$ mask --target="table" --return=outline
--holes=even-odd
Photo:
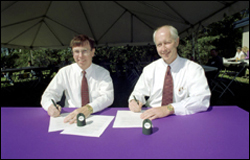
[[[32,77],[36,77],[39,79],[31,86],[35,87],[39,84],[41,80],[45,78],[46,74],[42,74],[44,73],[42,71],[51,69],[47,67],[41,67],[29,66],[31,67],[14,68],[1,69],[1,74],[4,73],[8,73],[9,75],[10,76],[6,77],[7,81],[1,81],[1,83],[5,83],[10,81],[13,84],[17,82],[24,81],[28,81],[32,80]],[[17,72],[14,76],[14,74],[12,75],[13,72]],[[30,72],[29,74],[30,71],[32,76],[30,76]]]
[[[38,72],[35,74],[39,74],[35,76],[38,76],[43,77],[42,72],[44,70],[49,70],[49,68],[47,67],[39,67],[31,66],[29,67],[15,68],[11,68],[1,69],[1,73],[8,73],[19,72],[19,74],[17,74],[16,78],[17,80],[18,76],[21,76],[23,78],[29,78],[29,74],[30,73],[26,73],[28,72],[31,72],[32,69],[34,72]],[[24,77],[24,73],[21,74],[22,70],[23,71],[27,74]]]
[[[46,67],[38,67],[30,66],[32,67],[28,67],[16,68],[11,68],[1,69],[1,72],[19,72],[24,70],[25,71],[29,70],[27,71],[34,70],[47,70],[50,68]]]
[[[216,67],[209,66],[205,65],[201,65],[203,68],[205,72],[216,71],[219,69]]]
[[[229,88],[231,84],[235,81],[237,82],[237,81],[236,77],[240,76],[238,77],[244,76],[246,71],[247,67],[249,67],[249,60],[245,60],[237,61],[237,62],[233,60],[231,60],[225,59],[223,56],[223,65],[226,67],[224,72],[222,76],[222,79],[224,75],[228,75],[233,77],[227,85],[224,84],[224,86],[227,88],[223,89],[223,90],[220,95],[219,98],[227,91],[225,90],[229,90],[234,96],[234,94]]]
[[[146,135],[142,134],[142,128],[112,128],[115,118],[110,124],[104,132],[99,138],[67,135],[62,135],[58,132],[48,133],[49,117],[45,111],[39,107],[37,108],[1,107],[1,158],[34,159],[46,159],[61,158],[71,159],[75,158],[79,159],[96,158],[111,158],[115,159],[124,158],[142,159],[149,158],[155,159],[160,158],[166,158],[170,159],[177,158],[207,158],[205,159],[218,158],[249,159],[249,112],[246,111],[236,106],[214,106],[206,112],[203,112],[192,115],[182,116],[171,116],[158,119],[152,121],[154,127],[152,135]],[[115,116],[118,110],[128,110],[128,108],[108,108],[103,111],[95,114],[102,115],[111,115]],[[63,112],[73,111],[75,109],[69,108],[64,108]]]
[[[249,67],[249,60],[243,60],[239,61],[235,62],[237,61],[227,60],[227,59],[223,57],[223,64],[225,67],[229,67],[229,65],[237,65],[243,62],[246,63],[246,66]]]

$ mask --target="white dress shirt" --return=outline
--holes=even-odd
[[[244,52],[242,51],[238,52],[236,52],[234,59],[239,58],[237,59],[241,59],[242,56],[245,56]]]
[[[65,92],[66,99],[65,103],[65,107],[78,108],[82,107],[81,104],[81,83],[83,75],[82,70],[77,63],[75,63],[62,68],[59,71],[52,80],[44,92],[42,96],[41,103],[42,107],[47,111],[50,105],[52,104],[51,99],[53,99],[56,101],[60,101],[64,90]],[[90,67],[86,69],[86,78],[88,83],[89,93],[89,98],[90,102],[89,104],[93,109],[93,113],[100,111],[109,106],[113,103],[114,98],[114,94],[113,83],[109,73],[106,69],[97,65],[92,63]]]
[[[232,60],[241,59],[242,56],[246,56],[245,55],[243,51],[239,51],[241,52],[236,52],[235,56],[231,58],[226,59],[228,60]]]
[[[193,114],[202,111],[206,111],[210,105],[210,101],[211,93],[205,76],[204,69],[198,64],[187,59],[177,56],[176,60],[170,64],[174,90],[173,93],[173,101],[172,105],[174,108],[176,115],[184,115]],[[162,100],[162,92],[164,81],[164,79],[168,64],[166,64],[162,58],[153,62],[144,68],[142,73],[134,89],[129,98],[129,101],[133,99],[133,95],[144,104],[146,104],[145,96],[149,96],[148,103],[150,107],[160,107]]]

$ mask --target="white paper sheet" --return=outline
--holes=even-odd
[[[63,134],[76,135],[81,136],[98,137],[100,137],[102,133],[103,133],[110,123],[113,120],[114,116],[94,115],[92,115],[86,119],[86,125],[82,127],[78,127],[77,124],[73,124],[66,128],[60,133]]]
[[[58,117],[50,117],[50,121],[49,125],[48,132],[53,132],[62,130],[66,128],[70,125],[69,123],[65,123],[63,122],[64,118],[70,113],[63,113]]]
[[[143,119],[140,118],[141,113],[142,113],[146,110],[142,110],[141,112],[135,113],[131,111],[126,111],[118,110],[116,116],[113,126],[113,128],[132,128],[137,127],[138,129],[138,127],[142,128]]]

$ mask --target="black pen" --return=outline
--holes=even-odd
[[[51,100],[53,104],[56,108],[58,111],[58,108],[56,104],[52,98]]]
[[[139,103],[135,96],[133,94],[134,99],[137,103],[139,106]]]

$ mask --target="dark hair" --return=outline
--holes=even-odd
[[[214,48],[210,50],[210,52],[213,51],[219,52],[218,51],[216,48]]]
[[[93,47],[94,49],[94,45],[95,43],[93,39],[85,35],[79,35],[77,36],[76,36],[71,40],[70,45],[71,48],[78,46],[83,46],[83,43],[87,41],[88,41],[92,51]]]

